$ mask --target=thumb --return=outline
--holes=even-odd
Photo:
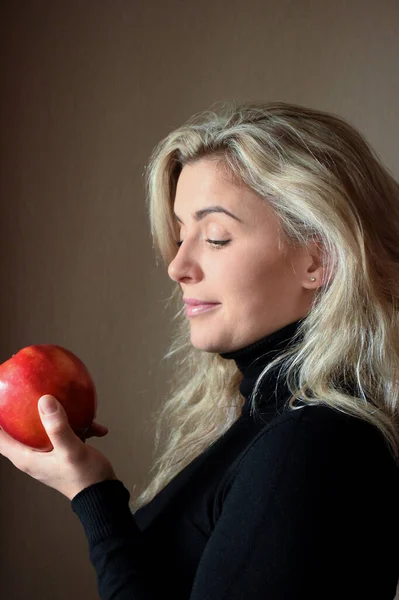
[[[54,448],[62,446],[69,446],[76,443],[76,437],[69,424],[66,413],[62,405],[51,395],[45,395],[40,398],[38,403],[40,418],[48,436]]]

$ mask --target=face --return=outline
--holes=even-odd
[[[191,341],[194,346],[205,351],[221,353],[240,349],[306,315],[310,308],[315,289],[320,285],[321,276],[309,249],[289,246],[281,233],[279,243],[279,222],[267,202],[245,185],[233,181],[216,161],[208,159],[202,159],[183,168],[177,184],[174,209],[180,234],[177,254],[168,267],[169,277],[180,285],[185,299],[199,304],[186,304],[186,315],[190,323]],[[309,280],[315,276],[315,283]]]

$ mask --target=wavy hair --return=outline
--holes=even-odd
[[[310,404],[322,404],[372,423],[381,431],[397,460],[399,455],[398,413],[399,369],[399,186],[360,133],[336,115],[288,103],[230,102],[195,115],[183,125],[170,133],[154,147],[145,172],[146,192],[154,247],[167,266],[177,252],[177,234],[173,206],[178,178],[183,167],[203,158],[215,159],[232,175],[258,193],[274,210],[288,243],[303,244],[316,239],[323,250],[326,275],[290,346],[269,364],[260,375],[251,397],[252,406],[256,409],[256,393],[263,377],[280,364],[280,376],[285,376],[291,395],[289,406],[295,410],[297,400]],[[180,288],[177,283],[170,299],[175,310],[176,331],[165,358],[173,359],[175,368],[169,397],[155,415],[155,453],[150,482],[131,507],[135,510],[149,501],[184,467],[220,437],[239,417],[244,400],[238,391],[242,376],[233,361],[227,361],[217,354],[201,351],[192,346]]]

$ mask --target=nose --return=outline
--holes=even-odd
[[[190,249],[186,240],[180,246],[173,260],[169,263],[167,271],[168,271],[168,276],[173,280],[179,283],[187,280],[192,281],[197,281],[201,279],[202,275],[202,270],[197,259],[194,256],[193,249]]]

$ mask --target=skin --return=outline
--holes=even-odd
[[[40,398],[38,402],[39,414],[44,427],[53,445],[53,450],[45,452],[30,449],[7,435],[4,431],[0,429],[0,453],[7,458],[20,470],[26,473],[35,479],[55,489],[71,500],[80,491],[92,484],[109,479],[115,479],[116,475],[111,464],[106,457],[93,447],[85,444],[85,440],[80,439],[70,428],[66,414],[61,404],[53,396],[45,395]],[[94,422],[92,427],[86,434],[85,439],[92,437],[102,437],[108,432],[107,428]],[[48,406],[52,399],[55,403],[55,410],[46,414],[42,409]]]
[[[277,219],[266,202],[250,189],[232,180],[214,161],[203,159],[183,168],[178,182],[174,208],[182,223],[178,222],[182,243],[168,268],[168,275],[180,285],[184,296],[220,304],[213,310],[190,318],[191,340],[194,346],[207,352],[223,352],[236,350],[306,315],[311,305],[313,296],[323,278],[317,246],[313,244],[303,248],[289,246],[280,235]],[[117,477],[108,459],[95,448],[85,444],[85,438],[105,436],[109,430],[95,422],[82,440],[70,428],[65,411],[55,398],[47,395],[40,398],[38,404],[40,418],[53,446],[52,451],[44,452],[30,449],[13,439],[0,429],[0,454],[9,459],[17,468],[71,499],[89,485]],[[208,209],[216,204],[232,213],[236,218],[220,213],[210,212],[199,221],[192,216],[196,211]],[[209,240],[230,241],[224,245],[210,244]],[[44,411],[52,402],[54,411]]]
[[[236,183],[214,160],[202,159],[183,168],[178,181],[174,205],[181,244],[175,257],[168,267],[168,275],[181,286],[184,298],[191,298],[220,303],[216,309],[189,317],[192,344],[199,349],[210,352],[225,352],[237,350],[261,338],[306,315],[310,309],[314,294],[320,284],[322,275],[318,247],[313,243],[303,247],[289,245],[280,230],[278,219],[269,205],[256,193],[245,185]],[[208,213],[199,220],[194,217],[195,212],[217,205],[232,213],[236,218],[221,212]],[[215,245],[208,240],[228,242],[224,245]]]

